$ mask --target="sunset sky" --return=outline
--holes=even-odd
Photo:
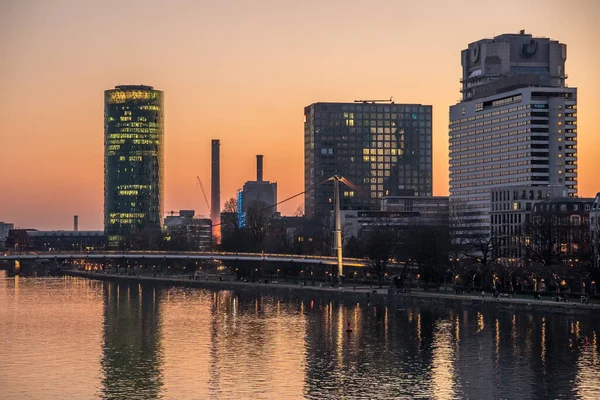
[[[472,41],[521,30],[567,43],[567,84],[578,87],[579,196],[593,196],[600,188],[600,120],[600,1],[453,1],[449,0],[331,1],[162,1],[0,0],[0,221],[12,222],[20,228],[72,229],[72,215],[79,214],[80,230],[101,230],[103,226],[103,91],[120,84],[146,84],[165,92],[165,210],[194,209],[201,214],[209,214],[195,177],[199,175],[208,191],[210,184],[210,140],[221,139],[221,199],[224,204],[246,180],[255,180],[255,154],[265,154],[264,178],[277,181],[280,200],[303,191],[303,107],[314,102],[394,97],[396,102],[433,104],[434,120],[434,195],[448,195],[448,107],[460,100],[460,52]],[[282,214],[293,214],[303,201],[301,196],[280,207]]]

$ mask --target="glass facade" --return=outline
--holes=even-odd
[[[323,181],[336,174],[345,177],[361,189],[356,191],[343,185],[340,189],[340,204],[342,209],[378,210],[382,196],[399,195],[432,196],[432,107],[427,105],[361,102],[357,103],[315,103],[305,108],[305,213],[308,217],[328,215],[332,209],[333,195],[333,183],[322,184]]]
[[[156,90],[149,86],[116,86],[115,89],[105,91],[104,136],[104,174],[105,178],[104,195],[104,226],[109,242],[112,246],[125,236],[141,229],[160,231],[163,212],[164,174],[164,133],[163,92]]]

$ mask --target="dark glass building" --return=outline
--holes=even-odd
[[[381,197],[405,195],[432,196],[432,107],[428,105],[384,103],[368,101],[350,103],[315,103],[304,109],[305,167],[305,213],[307,217],[328,216],[332,210],[333,200],[333,183],[321,183],[335,174],[340,175],[357,185],[360,192],[342,185],[340,189],[340,204],[342,209],[367,210],[379,210]]]
[[[149,231],[159,232],[161,228],[163,209],[164,178],[164,132],[163,91],[154,90],[152,86],[124,85],[105,91],[105,106],[104,121],[105,133],[104,192],[105,196],[104,207],[104,225],[110,246],[114,245],[125,236],[142,229]]]

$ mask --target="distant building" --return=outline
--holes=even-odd
[[[381,210],[375,211],[341,210],[341,223],[344,236],[361,238],[370,230],[378,229],[383,225],[387,226],[399,231],[412,226],[448,226],[449,212],[448,197],[441,196],[431,197],[401,196],[387,196],[382,198]]]
[[[91,251],[104,250],[106,247],[106,238],[103,231],[40,231],[32,229],[11,229],[6,242],[7,247],[15,251]]]
[[[237,206],[239,215],[238,219],[241,227],[245,225],[245,218],[248,211],[253,205],[255,205],[262,209],[268,207],[268,211],[274,214],[277,212],[277,183],[263,180],[263,155],[257,155],[257,177],[256,181],[247,181],[244,185],[242,191],[238,193]]]
[[[14,224],[10,223],[8,223],[0,222],[0,250],[5,248],[6,246],[6,239],[8,236],[10,230],[14,229]]]
[[[590,216],[590,239],[592,247],[593,258],[592,262],[596,268],[600,267],[600,193],[597,193],[591,208],[589,218]]]
[[[326,218],[330,215],[334,196],[332,183],[322,183],[334,175],[343,176],[358,187],[359,191],[341,185],[340,204],[342,210],[379,210],[381,197],[411,194],[418,196],[432,196],[432,107],[428,105],[384,103],[373,101],[350,103],[314,103],[304,108],[305,190],[305,214],[307,218]]]
[[[412,213],[418,213],[419,219],[425,221],[430,219],[433,224],[441,220],[447,221],[449,217],[449,200],[447,196],[416,197],[417,196],[384,196],[381,202],[381,211],[391,212]]]
[[[270,236],[269,251],[282,253],[297,252],[301,247],[300,242],[305,239],[300,237],[304,232],[304,228],[307,222],[307,221],[304,217],[286,216],[281,216],[283,217],[273,218],[270,222]]]
[[[502,262],[513,261],[523,264],[523,258],[526,254],[526,245],[525,224],[530,223],[534,207],[537,203],[568,197],[568,192],[565,186],[510,186],[491,190],[491,203],[490,214],[492,258]]]
[[[555,254],[556,261],[573,266],[577,263],[584,260],[591,250],[590,245],[590,212],[595,199],[591,198],[566,197],[539,202],[534,205],[530,224],[526,225],[526,243],[529,250],[526,259],[539,262],[549,253]]]
[[[163,91],[154,90],[151,86],[124,85],[105,91],[104,136],[104,184],[104,228],[111,246],[116,246],[124,237],[142,229],[154,232],[160,232],[162,223],[164,187],[164,116]]]
[[[471,43],[462,53],[462,101],[450,107],[450,206],[465,223],[465,230],[457,233],[466,238],[490,237],[490,197],[492,190],[515,186],[565,186],[569,196],[577,196],[577,89],[565,86],[566,45],[547,38],[535,37],[522,31],[518,34],[505,34]]]
[[[192,210],[181,210],[178,215],[167,216],[164,221],[164,227],[167,234],[167,240],[172,241],[183,240],[178,244],[182,247],[178,250],[197,250],[206,251],[211,249],[212,245],[212,222],[210,218],[195,218],[195,212]]]

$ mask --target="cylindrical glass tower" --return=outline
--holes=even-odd
[[[163,214],[164,172],[164,130],[163,91],[154,90],[152,86],[130,85],[123,85],[105,91],[104,136],[104,228],[108,237],[109,245],[114,246],[129,235],[142,232],[153,234],[160,232]]]

